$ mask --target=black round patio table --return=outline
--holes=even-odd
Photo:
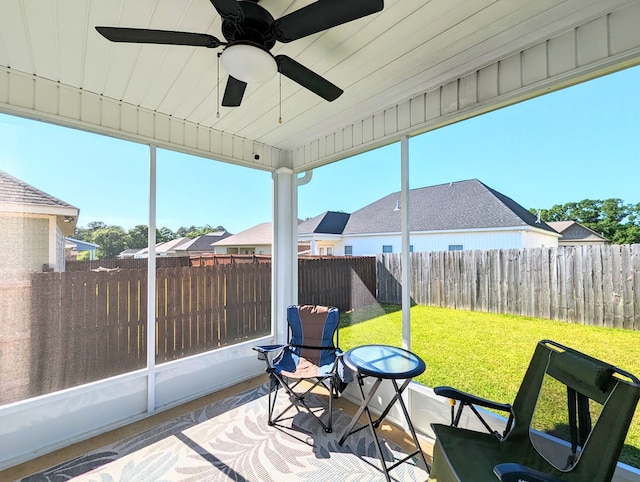
[[[402,398],[402,394],[409,384],[412,378],[424,372],[426,368],[424,361],[417,355],[407,350],[395,346],[373,344],[356,347],[346,352],[343,357],[344,363],[355,372],[362,397],[362,403],[338,442],[341,447],[348,436],[369,426],[376,442],[377,452],[387,481],[390,481],[389,471],[419,454],[428,470],[429,467],[424,456],[405,404]],[[414,452],[388,466],[385,461],[376,430],[396,402],[400,404],[416,448]],[[380,416],[374,421],[368,405],[377,392],[382,380],[390,380],[396,393],[383,410]],[[376,378],[368,394],[365,394],[363,380],[366,376]],[[367,415],[368,424],[354,429],[355,425],[364,411]],[[404,380],[403,384],[398,386],[398,380]]]

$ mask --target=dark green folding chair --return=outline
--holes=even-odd
[[[513,404],[495,403],[449,387],[436,387],[435,392],[452,400],[452,425],[432,424],[436,439],[429,482],[494,482],[498,480],[506,482],[605,482],[611,480],[640,396],[640,381],[634,376],[611,365],[549,340],[543,340],[538,343],[529,366]],[[496,431],[476,407],[482,407],[505,412],[508,416],[504,431]],[[468,406],[482,422],[487,430],[483,432],[458,427],[462,412]]]

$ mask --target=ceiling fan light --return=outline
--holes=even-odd
[[[271,54],[264,50],[255,46],[244,44],[235,44],[225,48],[221,55],[221,61],[226,71],[236,79],[247,83],[264,82],[274,77],[277,72],[277,65],[275,60]]]

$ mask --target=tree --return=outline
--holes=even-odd
[[[137,225],[130,229],[127,233],[126,248],[134,248],[141,249],[147,247],[148,243],[148,226],[144,225]]]
[[[121,226],[109,226],[107,227],[99,228],[93,233],[91,242],[99,245],[97,252],[97,257],[101,259],[106,258],[115,258],[120,253],[126,249],[127,234]]]
[[[92,238],[95,231],[99,229],[105,228],[108,226],[104,223],[99,221],[93,221],[87,224],[87,228],[83,227],[77,226],[74,233],[74,238],[88,242],[92,242]]]
[[[211,232],[218,231],[223,231],[226,229],[222,226],[218,226],[214,228],[207,224],[203,226],[180,227],[176,232],[177,237],[187,237],[193,239],[197,237]]]
[[[176,239],[176,235],[171,229],[164,227],[163,227],[158,230],[157,231],[156,238],[157,236],[157,242],[164,242]]]
[[[135,248],[139,249],[147,247],[148,243],[148,226],[144,225],[138,225],[129,230],[127,234],[127,248]],[[163,227],[156,230],[156,242],[161,243],[175,239],[175,235],[169,228]]]
[[[631,244],[640,242],[640,203],[634,205],[626,204],[619,198],[610,198],[605,200],[593,200],[587,199],[577,202],[571,202],[561,205],[555,205],[548,209],[540,209],[540,216],[543,221],[565,221],[569,220],[578,222],[600,234],[615,244]],[[532,213],[537,213],[538,209],[530,209]]]
[[[92,232],[93,232],[99,229],[106,228],[107,226],[104,222],[98,221],[93,221],[88,223],[88,229]]]

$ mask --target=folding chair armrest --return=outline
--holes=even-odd
[[[504,463],[495,466],[493,470],[498,479],[503,482],[565,482],[561,479],[552,475],[537,471],[525,466],[514,463]]]
[[[465,404],[470,405],[475,405],[491,409],[493,409],[511,413],[512,408],[510,404],[506,404],[493,401],[470,394],[448,386],[440,386],[434,388],[434,393],[441,396],[460,401]]]
[[[252,349],[258,352],[258,360],[268,360],[267,355],[278,352],[284,349],[288,345],[265,345],[263,346],[253,346]]]
[[[281,350],[281,349],[286,348],[284,347],[288,345],[267,345],[263,346],[253,346],[252,349],[259,352],[260,353],[268,353]]]

